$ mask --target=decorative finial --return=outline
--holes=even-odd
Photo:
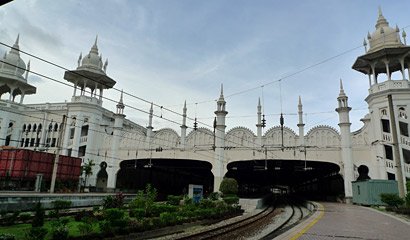
[[[261,106],[260,96],[258,99],[258,106]]]
[[[95,40],[94,46],[97,46],[98,36],[98,35],[97,33]]]
[[[25,78],[26,82],[28,78],[28,74],[30,71],[30,61],[29,59],[27,66]]]
[[[368,31],[367,38],[369,41],[371,38],[371,36],[369,32]]]
[[[378,15],[379,17],[383,17],[381,6],[379,4],[378,9]]]
[[[341,77],[340,80],[340,90],[343,91],[344,90],[343,87],[343,83]]]
[[[365,47],[365,52],[367,52],[367,42],[365,38],[364,37],[363,43],[364,49]]]
[[[406,42],[406,33],[404,29],[403,28],[402,35],[404,42],[404,44],[407,45]]]
[[[19,33],[16,39],[15,44],[16,45],[20,44],[19,43]]]
[[[123,103],[123,88],[121,91],[120,99],[120,103]]]
[[[397,32],[400,32],[400,30],[397,24],[396,25],[395,31]]]
[[[80,67],[80,65],[82,58],[82,52],[81,52],[78,59],[78,67]]]
[[[299,94],[299,105],[302,105],[301,96]]]
[[[103,70],[105,71],[103,72],[106,72],[108,64],[108,58],[107,58],[104,64]]]
[[[221,96],[223,96],[223,84],[221,84]]]
[[[186,105],[186,99],[184,102],[184,107],[182,108],[186,109],[187,108]]]

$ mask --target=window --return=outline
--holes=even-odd
[[[381,119],[382,127],[383,132],[390,133],[390,125],[389,120],[385,119]]]
[[[392,146],[386,145],[384,145],[385,152],[385,156],[387,156],[384,158],[388,159],[393,160],[393,153]]]
[[[78,157],[83,157],[85,155],[86,151],[86,146],[83,146],[79,147],[78,153]]]
[[[52,138],[51,147],[55,147],[56,145],[56,138]]]
[[[408,126],[408,124],[403,122],[399,121],[400,134],[404,136],[409,137]]]
[[[87,124],[86,126],[82,126],[81,131],[81,136],[87,136],[88,135],[88,131],[89,127]]]
[[[395,174],[389,173],[387,173],[388,179],[389,180],[395,180]]]
[[[71,128],[70,131],[70,139],[73,139],[74,138],[75,128]]]
[[[410,163],[410,151],[405,149],[402,149],[403,159],[404,157],[404,162],[408,164]]]
[[[31,138],[30,141],[30,147],[34,147],[35,139],[36,138]]]

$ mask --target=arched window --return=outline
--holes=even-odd
[[[50,123],[48,129],[50,131],[52,131],[52,123]]]
[[[57,131],[58,129],[58,124],[56,122],[54,126],[54,131]]]
[[[23,124],[23,126],[22,130],[25,131],[26,129],[26,124]]]
[[[41,131],[42,130],[42,126],[41,122],[38,126],[38,130]]]
[[[407,113],[406,115],[405,108],[404,107],[400,107],[399,110],[399,118],[407,119]]]
[[[33,131],[34,133],[37,129],[37,125],[35,123],[33,126]]]
[[[31,124],[29,124],[27,128],[27,132],[30,132],[31,130]]]

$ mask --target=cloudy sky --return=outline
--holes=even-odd
[[[76,0],[57,1],[53,0],[16,0],[0,7],[0,42],[12,45],[20,33],[20,49],[69,69],[76,69],[79,53],[88,54],[97,34],[99,51],[109,61],[107,74],[117,81],[115,88],[163,107],[155,107],[154,112],[164,118],[154,118],[154,128],[170,127],[178,131],[182,117],[167,110],[182,112],[183,102],[187,101],[189,118],[199,117],[200,126],[212,125],[216,103],[222,83],[229,114],[226,122],[228,130],[237,126],[244,126],[256,132],[256,107],[259,97],[263,104],[267,122],[267,129],[279,124],[279,112],[285,113],[285,124],[297,132],[297,105],[298,95],[302,98],[306,131],[316,125],[329,125],[338,129],[336,108],[339,89],[339,78],[343,79],[345,92],[349,97],[349,103],[353,109],[351,113],[352,131],[362,127],[360,120],[367,112],[367,105],[364,100],[368,92],[368,78],[350,68],[358,56],[364,54],[363,41],[368,31],[374,32],[379,4],[391,26],[397,25],[409,32],[410,19],[405,9],[410,9],[410,1],[352,0],[347,1],[313,0],[300,1],[260,0],[251,1],[239,0],[137,0],[86,1]],[[25,103],[62,102],[71,98],[73,88],[31,74],[29,82],[37,87],[37,94],[25,97]],[[128,95],[123,98],[127,106],[125,112],[126,116],[145,127],[148,121],[147,114],[134,109],[149,110],[149,103]],[[63,81],[64,70],[22,54],[21,56],[26,63],[31,59],[31,70]],[[118,100],[120,93],[116,90],[105,91],[106,98]],[[116,104],[106,99],[103,105],[114,111]],[[9,50],[6,46],[0,46],[0,55]],[[188,121],[189,128],[194,124]]]

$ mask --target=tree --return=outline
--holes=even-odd
[[[93,166],[95,166],[94,160],[92,160],[88,159],[88,161],[86,164],[85,162],[83,166],[81,166],[82,175],[83,173],[85,177],[84,180],[84,187],[86,186],[87,182],[89,176],[93,174],[92,170]]]
[[[238,192],[238,185],[237,181],[233,178],[224,178],[221,183],[219,191],[223,193],[223,195],[236,195]]]

